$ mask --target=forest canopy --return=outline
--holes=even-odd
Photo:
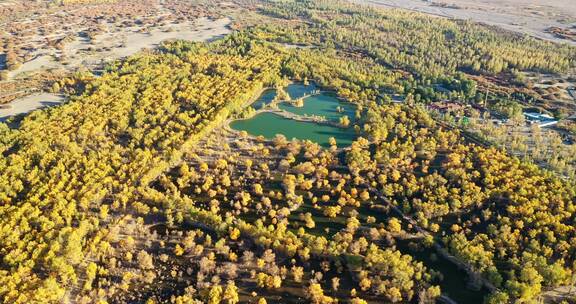
[[[575,219],[576,183],[487,145],[479,144],[431,116],[423,104],[447,98],[471,102],[483,98],[474,76],[499,77],[511,71],[563,74],[575,67],[576,48],[498,31],[469,22],[442,19],[398,10],[381,10],[335,0],[267,1],[237,1],[247,16],[236,16],[239,30],[219,40],[205,43],[173,41],[107,65],[100,76],[83,71],[56,82],[55,90],[70,96],[65,104],[0,123],[0,300],[4,303],[126,303],[131,302],[154,303],[229,303],[278,301],[286,290],[311,303],[433,303],[442,295],[446,296],[444,274],[421,256],[426,252],[436,260],[448,254],[467,270],[460,281],[472,278],[489,303],[532,303],[548,290],[574,285],[576,240]],[[256,114],[249,106],[268,89],[282,95],[291,83],[313,84],[356,106],[354,115],[340,121],[340,127],[351,127],[359,138],[344,150],[333,137],[325,149],[314,142],[291,140],[281,135],[268,139],[230,130],[229,120]],[[514,117],[520,111],[517,100],[503,100],[494,105]]]

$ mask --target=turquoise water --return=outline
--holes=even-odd
[[[249,119],[235,121],[230,124],[231,128],[241,131],[243,130],[254,136],[263,136],[269,139],[273,138],[278,134],[282,134],[288,139],[310,140],[319,144],[325,147],[329,147],[329,137],[335,137],[338,147],[347,147],[357,138],[357,134],[352,127],[347,128],[343,128],[310,122],[305,122],[289,119],[273,113],[265,112],[257,115]],[[288,103],[281,103],[277,106],[282,110],[299,115],[318,116],[322,116],[331,121],[338,122],[343,115],[347,115],[350,121],[354,122],[355,110],[355,105],[338,100],[334,94],[326,93],[317,95],[306,98],[303,107],[295,107]],[[294,99],[310,94],[318,89],[317,85],[311,84],[307,85],[301,84],[291,84],[286,88],[286,92]],[[264,105],[269,103],[276,97],[276,90],[272,89],[265,91],[258,100],[253,103],[252,107],[257,110],[262,109]],[[337,108],[341,108],[340,113]]]
[[[342,102],[332,95],[323,93],[323,94],[311,96],[304,99],[304,107],[296,107],[289,103],[285,102],[279,104],[280,109],[300,115],[313,115],[322,116],[331,121],[338,122],[340,118],[345,115],[352,121],[354,121],[356,108],[354,104]],[[341,112],[337,111],[340,106]]]
[[[286,91],[292,99],[297,99],[309,94],[310,94],[314,91],[319,89],[315,84],[311,83],[307,85],[305,85],[301,83],[294,83],[296,84],[291,84],[285,89]]]
[[[262,109],[262,107],[271,102],[276,96],[276,90],[272,89],[269,89],[264,91],[257,101],[252,104],[252,107],[257,110]]]
[[[241,131],[243,130],[254,136],[258,136],[262,135],[266,138],[271,139],[278,134],[282,134],[289,140],[293,138],[304,140],[310,140],[324,147],[329,147],[329,137],[335,137],[338,147],[348,147],[358,137],[352,127],[345,129],[326,125],[322,125],[311,122],[304,122],[288,119],[273,113],[265,112],[246,120],[236,120],[230,124],[231,128]]]
[[[342,128],[308,122],[303,122],[285,118],[274,113],[264,112],[249,119],[233,121],[230,125],[233,129],[241,131],[243,130],[254,136],[263,136],[270,139],[281,133],[289,139],[310,140],[319,144],[324,147],[329,147],[329,138],[334,136],[340,148],[349,146],[358,136],[352,128]],[[415,252],[408,247],[408,241],[398,241],[397,248],[405,254],[410,254],[417,260],[423,262],[427,268],[442,273],[443,279],[439,282],[433,282],[440,285],[443,293],[459,303],[481,304],[484,296],[490,292],[486,290],[470,290],[467,285],[467,276],[465,272],[459,269],[449,261],[442,258],[432,259],[430,255],[436,251],[429,249]],[[347,115],[353,123],[356,109],[353,104],[342,102],[331,93],[323,93],[306,98],[303,107],[295,107],[288,103],[279,103],[279,108],[285,111],[300,115],[315,115],[322,116],[331,121],[338,121],[342,115]],[[312,213],[316,222],[316,228],[307,230],[318,235],[331,235],[345,227],[345,220],[342,216],[335,219],[327,218],[308,205],[303,205],[299,211]],[[296,99],[309,94],[318,89],[315,85],[292,84],[286,90],[292,99]],[[273,100],[276,94],[275,90],[267,90],[262,95],[253,105],[256,110]],[[362,218],[371,215],[382,221],[386,217],[379,213],[364,206],[358,209]],[[296,212],[291,217],[292,222],[299,222]],[[336,107],[341,107],[344,111],[339,113]],[[330,229],[329,233],[325,232],[326,227]]]

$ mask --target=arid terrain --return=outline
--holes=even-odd
[[[118,28],[113,26],[105,32],[90,39],[83,37],[80,32],[70,43],[65,44],[62,51],[39,49],[32,53],[34,59],[24,63],[17,69],[9,73],[9,78],[16,78],[19,74],[33,72],[44,69],[73,69],[81,67],[93,67],[105,62],[134,54],[143,49],[152,49],[159,46],[162,41],[180,39],[194,41],[205,41],[222,36],[230,32],[228,28],[231,19],[225,18],[214,20],[206,18],[201,18],[197,20],[152,27],[148,29],[139,26]]]
[[[4,105],[0,110],[0,122],[4,121],[8,117],[20,114],[27,113],[31,111],[45,107],[52,106],[62,103],[64,100],[63,96],[47,93],[40,93],[23,97],[14,101],[10,104]]]
[[[524,0],[433,0],[429,1],[421,0],[354,0],[352,2],[406,9],[449,18],[469,20],[499,27],[508,30],[527,34],[539,38],[576,45],[576,41],[558,37],[548,31],[549,28],[554,27],[568,29],[576,25],[576,1],[564,0],[546,0],[542,1]]]
[[[224,3],[220,5],[207,7],[200,5],[191,10],[192,2],[142,0],[95,2],[88,5],[71,4],[63,6],[59,6],[50,1],[42,2],[0,1],[0,104],[5,104],[0,111],[0,119],[5,119],[10,116],[25,113],[47,105],[38,93],[52,91],[52,81],[78,71],[99,71],[109,62],[133,55],[144,49],[155,49],[164,41],[173,40],[208,41],[222,37],[230,32],[231,18],[221,14],[230,4]]]

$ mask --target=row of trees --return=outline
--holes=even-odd
[[[573,227],[576,192],[573,182],[559,179],[549,172],[542,171],[534,165],[524,163],[494,148],[486,148],[465,144],[455,131],[441,130],[431,122],[424,111],[414,108],[395,106],[372,106],[368,113],[368,130],[376,140],[384,135],[385,141],[377,143],[375,153],[366,152],[378,165],[370,167],[359,161],[361,175],[372,171],[381,192],[425,228],[441,237],[450,251],[470,265],[496,286],[505,290],[510,300],[528,301],[537,296],[544,289],[569,284],[572,280],[574,245],[576,237]]]
[[[504,98],[512,98],[522,103],[547,102],[543,99],[549,94],[536,88],[521,88],[516,75],[551,73],[559,76],[575,67],[576,47],[538,40],[524,35],[508,33],[466,21],[458,21],[431,17],[423,14],[399,10],[386,10],[354,5],[343,1],[334,0],[318,2],[304,1],[264,1],[263,14],[276,18],[273,23],[263,24],[246,21],[255,37],[285,44],[318,47],[323,51],[333,48],[356,57],[370,57],[387,68],[405,71],[409,75],[396,84],[402,87],[378,87],[382,92],[409,95],[416,101],[429,102],[448,99],[483,104],[486,99],[486,88],[490,88],[490,104]],[[482,90],[476,90],[476,80],[481,83]],[[515,87],[520,94],[512,94],[515,90],[509,87]],[[304,22],[291,22],[295,20]]]
[[[273,1],[266,1],[264,13],[276,17],[286,19],[303,19],[310,22],[308,26],[297,23],[282,23],[278,25],[263,26],[255,30],[273,33],[272,38],[278,41],[300,44],[313,44],[331,47],[335,46],[349,51],[361,50],[391,66],[404,69],[428,79],[434,80],[459,70],[495,74],[510,69],[540,71],[555,73],[563,72],[574,66],[575,48],[511,34],[503,34],[469,22],[463,22],[431,17],[417,13],[400,10],[384,10],[352,5],[343,1],[289,1],[280,3]]]
[[[530,301],[544,288],[570,283],[574,258],[574,185],[498,151],[467,144],[456,131],[443,129],[421,107],[389,104],[385,92],[404,93],[408,101],[431,98],[426,86],[441,85],[455,94],[475,95],[474,84],[455,71],[470,69],[492,74],[509,65],[522,70],[562,71],[572,66],[573,48],[561,47],[551,53],[551,45],[529,39],[505,37],[476,26],[397,12],[389,13],[359,8],[334,1],[267,2],[263,11],[277,17],[302,18],[311,23],[280,22],[233,35],[212,45],[178,42],[164,45],[159,52],[144,53],[110,65],[102,77],[64,80],[58,86],[73,95],[66,105],[28,115],[16,130],[0,123],[0,251],[0,297],[4,303],[60,302],[67,291],[115,283],[125,292],[138,284],[132,275],[108,280],[102,262],[94,267],[93,255],[111,263],[117,256],[104,226],[119,227],[115,217],[124,213],[162,216],[169,227],[192,223],[200,226],[210,235],[194,235],[171,247],[171,257],[196,257],[190,271],[199,294],[181,295],[180,302],[197,297],[216,304],[226,299],[233,304],[234,285],[214,278],[216,262],[236,263],[244,249],[258,251],[255,272],[249,275],[262,289],[279,289],[289,268],[297,275],[311,278],[306,293],[312,302],[329,302],[333,299],[321,286],[329,282],[338,296],[338,279],[349,266],[351,302],[363,303],[359,296],[368,296],[392,302],[407,302],[417,298],[431,301],[440,294],[438,288],[431,285],[432,275],[421,263],[378,240],[401,232],[403,226],[396,220],[384,221],[364,212],[375,190],[446,244],[450,251],[503,291],[508,300]],[[249,138],[237,144],[238,154],[220,140],[209,145],[225,151],[231,156],[197,155],[175,173],[161,176],[204,138],[227,118],[266,87],[281,83],[283,75],[297,79],[312,79],[358,105],[359,131],[364,134],[341,158],[336,144],[326,151],[312,143],[290,143],[278,137],[273,148]],[[147,251],[131,252],[129,240],[127,250],[119,250],[126,264],[141,268],[141,282],[155,282],[153,270],[157,258]],[[314,45],[320,49],[284,49],[263,40]]]
[[[564,181],[532,165],[524,163],[494,148],[485,148],[467,144],[458,131],[441,128],[420,106],[382,104],[374,101],[379,99],[374,86],[353,86],[360,78],[366,84],[383,74],[378,73],[370,74],[355,66],[345,54],[301,50],[303,64],[288,61],[289,72],[299,77],[303,75],[333,88],[363,108],[363,128],[373,145],[358,141],[347,154],[348,168],[359,176],[369,176],[371,184],[378,184],[377,188],[404,212],[412,216],[424,228],[437,235],[456,256],[465,261],[504,292],[494,295],[499,298],[506,296],[510,300],[528,301],[536,297],[545,289],[570,283],[572,277],[574,230],[571,224],[574,219],[575,186],[572,181]],[[347,68],[344,72],[335,62],[337,57]],[[358,66],[368,66],[372,62],[360,60]]]
[[[238,147],[214,147],[207,141],[202,153],[189,164],[184,164],[167,178],[161,178],[151,191],[163,193],[164,199],[144,199],[153,205],[162,204],[165,212],[174,214],[179,210],[186,210],[183,219],[215,229],[221,235],[227,235],[236,240],[244,240],[245,245],[255,243],[257,247],[275,254],[280,264],[263,264],[256,276],[257,285],[264,290],[278,290],[285,280],[299,285],[308,295],[313,303],[326,303],[336,298],[376,297],[395,303],[410,301],[417,298],[431,302],[440,294],[439,288],[429,285],[432,276],[421,263],[393,248],[383,248],[375,241],[387,233],[384,224],[368,214],[356,211],[370,202],[370,194],[349,175],[334,172],[344,165],[334,149],[324,150],[317,144],[309,142],[289,142],[279,135],[273,142],[265,145],[244,143],[245,139],[239,139]],[[339,280],[347,276],[344,267],[353,269],[355,294],[346,294],[339,286]],[[283,267],[292,268],[293,277],[286,278],[281,272]],[[371,227],[372,242],[363,236],[366,227]],[[311,286],[303,284],[302,276],[310,278]],[[332,291],[322,290],[321,285],[332,285]],[[322,264],[321,270],[316,269],[315,263]],[[251,158],[258,159],[258,166],[252,162]],[[389,226],[398,229],[396,221]],[[351,257],[345,260],[340,259],[343,255]],[[213,141],[223,141],[217,136]],[[254,250],[248,246],[242,250]],[[184,197],[174,199],[174,195]]]
[[[163,171],[179,160],[183,151],[190,149],[196,141],[226,118],[228,114],[245,102],[267,85],[275,80],[281,58],[268,48],[253,47],[247,56],[215,54],[211,49],[203,47],[201,51],[188,51],[179,56],[166,53],[142,54],[111,66],[108,72],[98,79],[86,79],[86,83],[80,84],[74,81],[61,81],[63,91],[80,92],[78,96],[71,96],[71,101],[59,107],[30,114],[22,121],[18,130],[9,130],[2,124],[2,132],[8,135],[2,139],[3,156],[0,162],[0,246],[2,250],[2,262],[0,266],[0,297],[6,303],[27,303],[46,293],[53,294],[43,302],[59,302],[65,288],[79,283],[76,268],[81,268],[90,250],[92,237],[101,223],[97,211],[105,205],[115,212],[131,207],[138,185],[145,185]]]

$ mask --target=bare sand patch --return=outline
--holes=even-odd
[[[162,41],[171,40],[208,41],[226,35],[231,31],[227,28],[231,21],[229,18],[225,18],[216,20],[212,20],[205,18],[200,18],[194,24],[186,23],[169,25],[160,29],[154,29],[148,33],[136,32],[135,31],[114,33],[108,33],[98,36],[92,44],[102,48],[110,48],[109,50],[99,51],[92,54],[85,54],[88,56],[81,56],[83,61],[89,61],[100,60],[103,58],[110,58],[115,59],[129,56],[136,53],[145,48],[151,49],[157,47]],[[86,47],[86,43],[79,45],[77,51],[82,47]]]
[[[64,96],[48,93],[42,93],[38,94],[31,95],[17,99],[8,104],[4,105],[0,109],[0,122],[4,121],[9,117],[21,114],[28,113],[35,110],[47,107],[58,105],[62,103],[66,100]]]
[[[232,21],[228,18],[213,20],[206,18],[201,18],[192,22],[164,25],[144,33],[140,27],[114,28],[103,34],[97,36],[91,41],[79,33],[76,39],[66,45],[62,54],[55,51],[38,50],[34,59],[26,62],[18,69],[9,73],[9,77],[13,78],[23,74],[45,69],[74,69],[80,67],[92,67],[103,62],[125,57],[132,55],[146,48],[151,49],[157,47],[162,41],[180,39],[194,41],[206,41],[218,38],[230,33],[228,26]],[[65,59],[58,61],[54,59],[64,55]]]
[[[213,20],[206,18],[201,18],[191,22],[172,24],[152,29],[148,32],[143,32],[139,27],[123,28],[115,28],[113,32],[109,32],[99,35],[92,41],[80,35],[73,41],[67,44],[64,49],[67,59],[63,62],[54,59],[58,55],[53,51],[47,51],[39,50],[34,59],[26,62],[17,70],[9,73],[9,77],[16,77],[37,71],[48,69],[74,69],[80,67],[92,67],[100,64],[104,61],[108,61],[129,56],[139,52],[143,49],[151,49],[157,47],[162,41],[178,39],[194,41],[206,41],[222,37],[230,32],[228,26],[232,21],[228,18]],[[4,121],[9,117],[25,113],[45,107],[58,105],[66,99],[62,96],[46,93],[42,93],[19,98],[0,108],[0,121]]]
[[[565,28],[576,24],[576,1],[564,0],[546,0],[542,1],[526,0],[436,0],[432,1],[414,0],[351,0],[352,2],[405,9],[448,18],[469,20],[499,27],[511,31],[526,34],[541,39],[562,43],[576,45],[576,41],[562,39],[545,31],[551,27]]]

